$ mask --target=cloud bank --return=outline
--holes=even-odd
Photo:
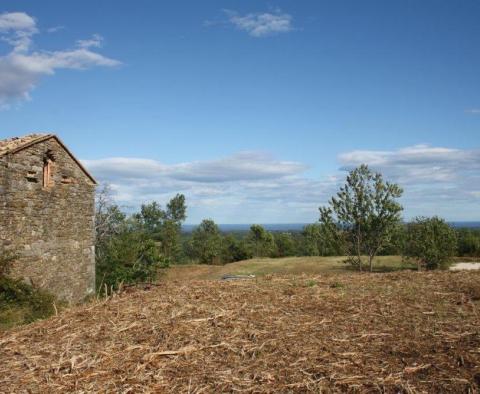
[[[0,57],[0,108],[5,109],[15,102],[30,99],[30,93],[44,76],[53,75],[57,69],[70,69],[79,70],[98,66],[109,67],[117,66],[122,63],[92,50],[92,48],[101,48],[102,36],[94,35],[89,40],[78,40],[74,48],[56,51],[32,51],[33,36],[39,32],[35,19],[25,12],[0,13],[0,39],[8,44],[11,48],[10,52]]]
[[[317,181],[307,180],[302,177],[307,168],[303,163],[275,159],[266,153],[258,152],[241,152],[231,156],[208,161],[191,162],[167,165],[155,160],[138,158],[111,158],[82,161],[85,165],[100,181],[109,183],[115,192],[117,201],[126,206],[135,207],[144,201],[156,200],[164,203],[177,192],[186,194],[189,207],[189,220],[195,222],[204,217],[213,217],[217,220],[225,222],[244,222],[268,220],[277,212],[280,206],[293,206],[290,211],[284,213],[284,221],[291,221],[302,211],[310,211],[313,204],[326,199],[325,190],[331,190],[326,186],[335,184],[331,180]]]
[[[164,203],[177,192],[185,193],[189,206],[189,222],[199,222],[202,218],[211,217],[222,223],[283,222],[312,222],[318,220],[318,207],[326,203],[344,181],[347,171],[362,163],[367,163],[375,170],[382,172],[387,179],[399,183],[405,190],[403,201],[406,219],[418,215],[441,215],[450,220],[480,220],[480,151],[455,149],[418,145],[391,151],[351,151],[339,155],[340,168],[337,172],[317,178],[306,177],[307,166],[303,163],[280,160],[262,152],[244,152],[215,160],[183,163],[168,165],[152,159],[130,158],[111,158],[84,161],[85,166],[101,181],[110,183],[120,204],[134,208],[143,202],[154,200]]]
[[[346,171],[362,163],[367,163],[374,169],[381,172],[388,179],[398,183],[405,189],[403,200],[407,217],[418,215],[441,215],[450,220],[480,220],[480,149],[463,150],[425,145],[416,145],[392,151],[353,151],[339,155],[342,170]]]

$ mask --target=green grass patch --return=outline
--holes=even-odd
[[[345,257],[341,256],[324,257],[314,256],[312,257],[259,258],[241,261],[220,266],[190,265],[176,266],[166,269],[165,279],[170,280],[199,279],[219,279],[223,275],[227,274],[238,275],[253,275],[260,277],[271,274],[288,275],[320,275],[326,273],[333,273],[352,272],[353,268],[344,263]],[[414,266],[405,264],[400,256],[379,256],[375,259],[374,272],[388,272],[414,268]]]
[[[330,288],[342,289],[346,286],[340,282],[336,281],[330,284]]]

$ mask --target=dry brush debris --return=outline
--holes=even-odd
[[[475,292],[480,276],[477,272],[431,273],[402,272],[387,274],[329,274],[318,276],[277,277],[234,282],[208,281],[170,282],[148,288],[128,289],[121,295],[69,310],[47,320],[0,334],[0,392],[113,392],[130,393],[151,392],[200,393],[223,392],[420,392],[478,392],[480,385],[480,329],[479,302]]]

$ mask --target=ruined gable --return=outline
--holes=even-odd
[[[94,199],[95,181],[57,137],[52,135],[33,135],[22,138],[0,141],[0,217],[1,221],[0,236],[0,245],[18,256],[13,265],[13,274],[53,293],[62,299],[72,302],[76,302],[93,293],[95,284],[94,241]]]

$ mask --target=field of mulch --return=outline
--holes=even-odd
[[[236,392],[368,392],[407,393],[428,392],[478,393],[480,388],[480,272],[436,273],[399,272],[387,274],[330,274],[314,277],[268,277],[256,280],[230,282],[212,281],[170,282],[148,288],[132,289],[109,299],[70,309],[48,320],[0,333],[0,392],[80,392],[140,393],[144,392],[199,393]]]

